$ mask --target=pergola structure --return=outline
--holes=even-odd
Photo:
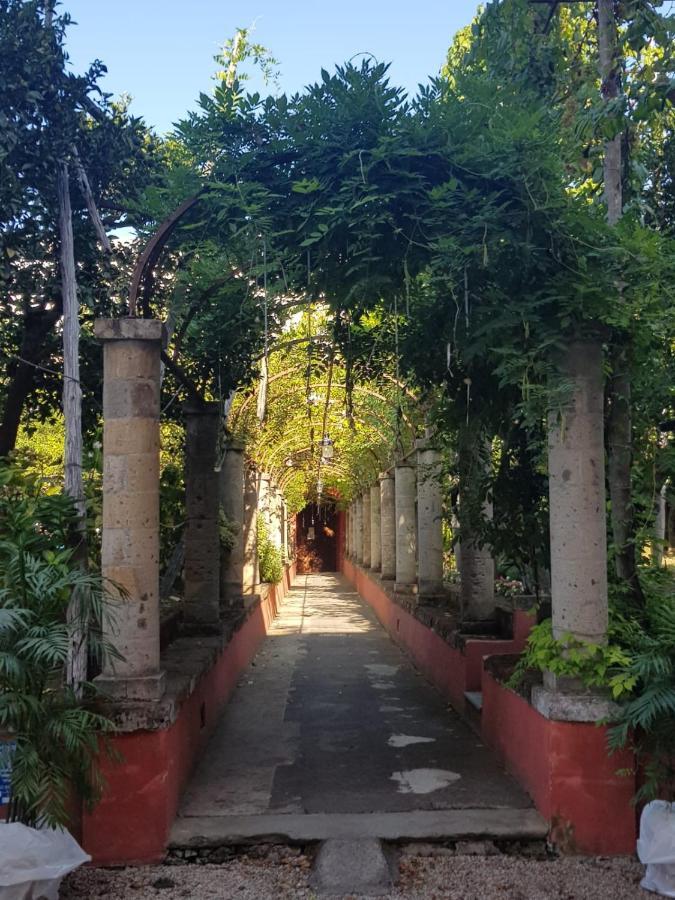
[[[126,762],[104,764],[109,788],[100,806],[84,820],[84,842],[99,862],[160,859],[185,780],[236,681],[265,636],[266,629],[293,577],[291,522],[283,495],[283,448],[271,448],[265,458],[276,475],[256,469],[241,443],[233,440],[219,459],[217,404],[186,404],[186,527],[181,635],[163,650],[160,645],[159,556],[159,510],[160,370],[164,331],[161,321],[128,318],[96,322],[96,334],[104,349],[104,441],[102,555],[103,575],[123,588],[113,640],[123,659],[110,663],[100,677],[120,732],[113,739]],[[626,852],[632,849],[635,832],[631,782],[614,774],[631,761],[607,758],[604,731],[595,724],[611,711],[607,699],[547,673],[529,703],[491,677],[489,657],[520,650],[533,620],[520,610],[513,611],[510,631],[494,632],[484,626],[498,617],[494,593],[494,564],[487,549],[467,544],[460,549],[461,613],[442,635],[429,609],[448,614],[448,592],[443,583],[441,456],[430,433],[399,457],[391,447],[391,465],[359,490],[340,516],[338,564],[420,668],[462,712],[470,695],[482,694],[482,735],[523,783],[551,825],[553,839],[586,852]],[[596,345],[573,344],[562,364],[573,387],[563,425],[555,418],[548,425],[552,569],[551,574],[553,633],[599,643],[607,639],[607,610],[602,385],[602,358]],[[287,554],[286,572],[279,586],[261,585],[257,567],[256,516],[264,515],[274,541]],[[240,526],[234,546],[224,555],[218,537],[220,508]]]

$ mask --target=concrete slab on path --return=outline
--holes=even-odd
[[[522,820],[531,829],[535,814],[529,797],[499,765],[490,751],[450,707],[445,699],[419,674],[378,623],[372,611],[339,575],[299,576],[253,665],[247,670],[214,733],[186,791],[172,839],[189,835],[193,819],[231,818],[231,822],[212,827],[236,831],[283,821],[285,827],[308,834],[298,817],[307,817],[306,826],[324,827],[321,814],[339,815],[337,831],[358,816],[462,810],[467,823],[481,809],[493,817],[503,811],[509,827]],[[434,820],[465,835],[460,814]],[[402,830],[396,817],[385,823],[387,832]],[[358,827],[372,827],[362,818]]]
[[[169,846],[194,849],[255,842],[274,843],[306,843],[335,839],[369,838],[392,842],[462,840],[541,840],[546,837],[548,828],[544,819],[533,809],[464,809],[397,813],[348,814],[270,814],[255,816],[225,816],[179,817],[173,826]]]

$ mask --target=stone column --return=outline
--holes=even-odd
[[[396,523],[394,474],[386,472],[381,474],[379,479],[380,495],[381,552],[381,579],[386,580],[394,580],[396,575]]]
[[[114,610],[114,625],[106,636],[124,658],[106,663],[98,681],[102,689],[114,699],[159,700],[164,692],[165,677],[160,668],[159,592],[159,465],[160,355],[165,332],[160,321],[125,318],[97,320],[94,332],[104,346],[103,386],[103,452],[102,575],[124,589]]]
[[[608,622],[606,525],[604,460],[602,347],[594,343],[575,343],[570,346],[562,366],[565,379],[574,383],[573,395],[561,421],[553,415],[549,423],[548,444],[552,611],[554,636],[571,634],[579,640],[595,643],[606,643]]]
[[[351,521],[351,507],[349,506],[345,508],[344,515],[345,530],[344,543],[344,550],[345,558],[349,558],[351,552],[350,545],[351,533],[350,535]]]
[[[370,536],[371,540],[370,547],[371,569],[375,571],[381,571],[381,514],[380,485],[378,483],[370,488],[370,505],[371,519]]]
[[[410,464],[403,462],[395,466],[395,506],[396,528],[396,560],[395,591],[410,592],[416,587],[417,574],[416,569],[417,538],[416,529],[416,477],[415,468]]]
[[[241,601],[243,589],[244,549],[244,491],[245,469],[243,445],[231,439],[227,447],[220,474],[220,502],[223,513],[237,528],[232,547],[229,551],[221,551],[221,596],[225,605],[230,607],[238,605]]]
[[[573,385],[573,394],[560,420],[554,413],[549,420],[548,445],[552,619],[554,637],[561,638],[568,634],[578,641],[601,644],[607,641],[608,616],[603,387],[603,353],[600,343],[577,342],[570,345],[560,367],[565,380]],[[550,719],[572,721],[597,721],[611,715],[611,706],[606,696],[589,692],[580,681],[544,672],[544,687],[534,686],[531,702],[539,712]]]
[[[495,563],[490,549],[487,545],[480,546],[469,538],[457,544],[455,552],[460,579],[460,591],[462,620],[468,622],[493,620],[496,614],[495,599]],[[492,517],[492,504],[486,500],[483,506],[483,514],[488,518]]]
[[[492,503],[486,494],[485,484],[489,476],[491,444],[478,434],[464,428],[460,433],[460,458],[459,517],[463,538],[456,546],[455,552],[460,579],[460,594],[461,614],[463,622],[482,622],[495,620],[496,614],[495,587],[495,566],[491,548],[486,545],[479,545],[474,538],[462,504],[470,501],[480,506],[483,519],[491,521],[493,513]]]
[[[363,567],[368,568],[371,564],[371,512],[370,491],[368,488],[362,496],[362,506],[363,512],[362,516],[363,522]]]
[[[248,595],[255,594],[259,580],[259,574],[257,544],[257,526],[259,483],[260,475],[254,468],[248,468],[245,475],[244,499],[243,538],[243,594]]]
[[[356,500],[353,500],[350,508],[351,512],[351,531],[352,551],[351,556],[352,560],[356,560]]]
[[[219,422],[219,408],[217,403],[208,403],[201,406],[190,404],[185,406],[186,440],[185,501],[186,511],[184,578],[184,621],[186,625],[213,628],[218,626],[220,615],[219,595],[220,589],[219,494],[219,474],[215,471]]]
[[[281,531],[282,527],[281,516],[281,497],[278,490],[270,478],[269,487],[268,503],[269,515],[269,535],[272,543],[276,549],[281,550],[283,543]]]
[[[280,493],[280,510],[281,532],[281,549],[283,562],[286,563],[290,558],[288,543],[288,510],[286,501]]]
[[[355,522],[355,527],[356,561],[359,565],[363,563],[363,507],[362,498],[358,497],[355,502],[356,511]]]
[[[272,520],[271,509],[271,477],[265,472],[259,474],[257,488],[258,488],[257,501],[258,512],[262,517],[267,528],[270,538],[272,529],[271,524]]]
[[[417,443],[417,499],[418,521],[418,575],[419,595],[429,597],[440,597],[443,593],[443,548],[442,515],[441,466],[440,453],[423,441]]]

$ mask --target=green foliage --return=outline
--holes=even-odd
[[[261,582],[275,584],[282,580],[284,567],[281,551],[274,545],[269,536],[269,530],[261,514],[257,518],[257,547],[260,578]]]
[[[160,571],[163,571],[171,558],[172,553],[183,533],[185,522],[184,448],[184,429],[171,421],[161,425],[160,481]]]
[[[609,744],[612,749],[629,746],[634,749],[643,771],[644,781],[636,799],[652,799],[658,796],[675,802],[675,586],[672,576],[666,572],[652,572],[645,582],[647,600],[643,620],[624,620],[621,625],[621,635],[628,657],[621,675],[628,690],[622,692],[620,710],[609,736]]]
[[[237,537],[240,533],[241,529],[240,525],[229,518],[221,508],[219,511],[219,537],[221,549],[231,551],[234,546]]]
[[[509,686],[516,687],[527,671],[532,669],[550,672],[555,675],[579,679],[588,687],[610,688],[615,700],[629,693],[635,682],[626,677],[625,670],[631,659],[618,643],[596,644],[580,641],[568,634],[556,639],[554,635],[550,618],[534,627],[528,639],[527,645],[509,682]]]
[[[100,752],[99,737],[112,729],[111,723],[90,707],[97,691],[91,682],[66,688],[62,680],[72,637],[84,628],[91,662],[97,666],[114,653],[103,635],[103,628],[110,624],[110,605],[100,576],[82,571],[73,561],[68,539],[76,517],[70,499],[60,494],[46,493],[38,476],[26,475],[17,465],[0,464],[0,729],[17,742],[12,761],[10,818],[33,825],[66,826],[69,820],[69,804],[74,792],[90,805],[100,796],[101,782],[96,763]],[[67,620],[66,611],[74,589],[81,600],[77,617]]]
[[[0,292],[0,457],[12,450],[17,427],[28,404],[32,425],[37,418],[49,420],[58,412],[61,396],[61,336],[57,327],[61,314],[60,274],[58,264],[58,207],[56,195],[57,161],[68,162],[79,297],[84,313],[81,374],[86,428],[95,426],[100,373],[100,347],[93,345],[89,320],[95,314],[111,314],[116,294],[128,286],[129,249],[116,242],[113,257],[106,258],[98,245],[76,172],[76,157],[82,162],[106,230],[128,225],[130,208],[144,187],[158,178],[159,146],[140,119],[131,116],[123,103],[114,103],[99,87],[106,68],[98,59],[81,76],[74,73],[64,48],[71,18],[56,5],[51,27],[45,26],[45,3],[26,0],[0,0]]]

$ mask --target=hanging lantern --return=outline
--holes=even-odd
[[[328,435],[325,435],[321,441],[321,458],[322,462],[328,462],[333,459],[334,453],[334,446],[332,441]]]

